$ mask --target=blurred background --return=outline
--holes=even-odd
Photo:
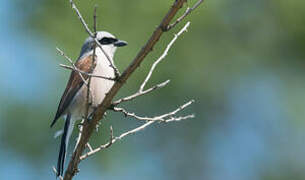
[[[172,37],[187,20],[192,21],[189,30],[178,39],[163,62],[158,67],[147,87],[166,80],[172,80],[167,87],[123,105],[130,111],[143,115],[156,115],[168,112],[192,98],[197,101],[181,114],[195,113],[196,118],[175,123],[156,124],[135,135],[130,136],[107,149],[80,163],[80,172],[74,179],[97,179],[120,180],[139,179],[184,180],[188,179],[221,180],[305,180],[305,174],[305,20],[305,1],[295,0],[233,0],[229,1],[207,0],[182,23],[163,37],[153,51],[120,92],[116,99],[134,93],[148,71],[150,66],[161,53]],[[56,179],[51,167],[56,164],[60,140],[53,138],[54,133],[63,126],[62,120],[51,130],[49,126],[54,116],[70,72],[59,67],[59,63],[68,63],[56,52],[55,47],[63,49],[67,55],[74,59],[78,57],[81,46],[87,35],[67,0],[26,0],[1,0],[0,5],[0,63],[0,103],[0,179]],[[98,4],[98,29],[109,31],[130,44],[126,47],[122,48],[116,53],[115,62],[121,71],[129,64],[157,26],[173,1],[155,0],[103,0],[75,1],[91,28],[94,4]],[[113,126],[115,136],[142,123],[124,117],[120,114],[108,113],[107,117],[102,121],[100,130],[91,137],[91,145],[95,147],[107,141],[109,134],[109,126]],[[188,0],[190,6],[196,0]]]

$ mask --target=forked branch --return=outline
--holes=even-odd
[[[101,145],[95,149],[86,153],[79,158],[82,160],[102,150],[103,149],[107,148],[113,144],[117,141],[120,140],[129,135],[134,134],[142,130],[156,122],[165,122],[178,121],[191,118],[194,118],[194,115],[190,115],[177,117],[174,117],[177,113],[181,111],[193,103],[194,101],[192,100],[179,107],[175,110],[171,112],[161,115],[150,118],[146,117],[140,117],[133,114],[130,114],[122,108],[113,110],[116,111],[123,112],[125,115],[133,117],[139,120],[142,120],[149,121],[144,124],[131,130],[127,131],[116,137],[113,138],[112,130],[111,133],[111,139],[108,143]],[[125,114],[126,112],[128,113],[126,114]]]
[[[180,16],[180,17],[176,19],[177,20],[172,23],[173,24],[168,25],[166,30],[169,30],[176,26],[179,22],[180,22],[193,11],[205,0],[199,0],[190,8],[191,7],[187,7],[187,8],[184,13],[184,14]]]
[[[136,93],[126,97],[119,99],[112,103],[113,106],[115,106],[123,102],[129,101],[135,99],[135,98],[151,92],[155,90],[166,86],[170,81],[171,80],[168,80],[159,84],[156,85],[146,90],[144,90],[145,87],[147,83],[151,77],[153,72],[158,64],[167,56],[168,52],[174,43],[181,34],[187,31],[187,29],[190,25],[190,22],[187,22],[181,29],[178,33],[174,35],[174,37],[169,43],[162,54],[153,64],[150,69],[150,70],[145,79],[140,86],[139,90]]]

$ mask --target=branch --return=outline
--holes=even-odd
[[[86,145],[94,130],[96,126],[106,111],[111,105],[112,100],[114,97],[132,74],[139,66],[143,62],[144,58],[148,55],[160,38],[165,31],[169,24],[176,14],[182,7],[186,0],[175,0],[175,1],[167,13],[158,27],[157,27],[148,41],[140,51],[131,63],[125,70],[122,74],[114,84],[111,89],[106,95],[101,104],[99,105],[94,113],[90,122],[84,122],[82,135],[79,144],[77,148],[74,152],[70,161],[67,169],[65,173],[64,180],[71,180],[73,176],[77,173],[78,169],[78,164],[80,163],[81,157],[86,147]],[[132,133],[135,131],[127,132],[128,133]],[[147,123],[154,123],[151,121]],[[73,2],[72,0],[69,2]]]
[[[108,77],[97,75],[90,73],[88,73],[79,69],[76,67],[75,68],[73,67],[62,64],[59,64],[59,66],[64,68],[67,69],[78,72],[85,75],[92,77],[100,78],[108,80],[115,81],[115,79],[110,77]]]
[[[91,143],[87,143],[86,146],[88,147],[89,151],[92,151],[93,150],[91,145],[89,144]]]
[[[113,130],[111,125],[110,128],[110,138],[109,142],[103,145],[102,145],[95,149],[93,150],[91,147],[90,151],[80,157],[80,160],[82,160],[94,154],[103,149],[109,148],[115,141],[112,141],[115,139],[113,135]]]
[[[89,28],[87,24],[81,14],[73,1],[74,0],[69,0],[73,10],[75,11],[79,19],[83,25],[85,29],[89,35],[90,37],[94,37],[94,35]]]
[[[80,139],[83,129],[83,124],[85,120],[84,118],[83,118],[80,123],[79,125],[78,123],[78,129],[79,131],[78,136],[77,136],[75,145],[74,150],[75,151],[79,143]]]
[[[113,106],[115,106],[123,102],[130,101],[136,98],[137,97],[147,94],[153,91],[161,88],[166,86],[170,81],[171,80],[167,80],[150,88],[146,90],[139,92],[141,91],[136,92],[136,93],[126,97],[120,99],[112,103]]]
[[[65,54],[62,50],[57,47],[56,48],[56,49],[60,54],[61,55],[65,57],[70,63],[73,67],[73,69],[77,70],[82,80],[84,83],[85,84],[87,85],[87,82],[79,70],[78,71],[77,68],[71,59],[66,55]]]
[[[89,76],[88,79],[87,89],[86,100],[86,106],[85,117],[85,121],[88,121],[89,108],[91,103],[92,103],[92,98],[93,94],[92,93],[90,97],[91,88],[90,90],[91,80],[91,76]],[[89,72],[92,73],[94,69],[95,66],[94,66],[96,59],[96,43],[94,43],[93,48],[93,53],[91,65],[90,70]],[[93,38],[95,39],[97,35],[96,28],[96,12],[97,6],[95,6],[94,11],[93,18],[94,34]]]
[[[164,122],[177,121],[189,118],[194,118],[194,115],[190,115],[177,117],[172,117],[177,114],[176,113],[180,111],[194,102],[194,100],[192,100],[187,103],[183,105],[176,110],[165,114],[153,117],[143,117],[139,116],[134,113],[131,113],[126,110],[123,108],[114,107],[112,110],[116,112],[120,112],[124,114],[125,116],[129,116],[139,120],[146,121],[157,121]]]
[[[184,13],[183,15],[178,18],[177,19],[175,22],[169,25],[168,25],[166,30],[169,30],[176,26],[179,22],[180,22],[194,10],[205,0],[199,0],[194,4],[195,5],[191,8],[188,7]]]
[[[175,33],[174,37],[167,46],[163,53],[153,64],[147,76],[140,87],[139,92],[143,91],[143,90],[149,79],[150,79],[153,72],[155,68],[158,64],[159,63],[166,57],[169,50],[174,43],[181,34],[186,31],[190,24],[190,22],[187,22],[183,28],[176,34]]]
[[[152,118],[144,117],[140,117],[133,114],[130,114],[126,111],[125,110],[121,111],[122,109],[121,107],[118,111],[123,112],[125,115],[130,116],[131,116],[137,119],[142,120],[149,121],[144,124],[138,127],[123,133],[120,136],[113,138],[113,134],[111,137],[112,137],[108,143],[101,145],[97,148],[93,150],[86,153],[80,157],[81,160],[85,159],[90,156],[102,150],[103,149],[107,148],[113,144],[117,141],[129,135],[134,134],[140,131],[145,129],[145,128],[158,121],[167,122],[178,121],[191,118],[194,118],[194,115],[190,115],[178,117],[171,117],[173,116],[177,113],[184,109],[190,105],[195,101],[192,100],[179,107],[175,110],[171,112],[158,116]],[[168,118],[166,117],[170,117],[166,120],[164,120],[164,118]]]
[[[184,26],[178,33],[174,35],[174,37],[167,46],[163,53],[162,54],[153,64],[148,74],[143,82],[140,87],[138,91],[134,94],[124,98],[118,100],[112,103],[113,106],[115,106],[123,102],[129,101],[134,99],[139,96],[152,92],[154,90],[158,89],[167,85],[170,81],[171,80],[168,80],[164,82],[154,86],[153,87],[146,90],[143,90],[148,81],[151,77],[154,70],[159,63],[167,56],[168,52],[174,43],[181,34],[187,31],[188,26],[189,28],[190,22],[187,22]]]

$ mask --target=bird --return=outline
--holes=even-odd
[[[74,127],[75,122],[83,118],[94,111],[94,108],[98,106],[103,100],[107,93],[111,88],[115,82],[111,78],[115,78],[115,74],[113,57],[118,47],[122,47],[127,45],[127,41],[120,40],[110,33],[105,31],[98,31],[96,34],[96,38],[101,45],[102,49],[95,44],[94,38],[90,37],[87,38],[82,46],[79,56],[75,63],[75,67],[79,70],[90,74],[91,73],[95,75],[109,78],[109,79],[100,78],[95,76],[91,78],[89,95],[90,101],[89,107],[88,109],[87,92],[88,88],[86,84],[89,78],[87,73],[80,75],[80,73],[76,71],[72,71],[64,92],[59,103],[55,117],[50,126],[52,128],[59,118],[63,117],[65,120],[59,151],[57,163],[57,177],[63,175],[64,169],[64,165],[68,147],[69,140]]]

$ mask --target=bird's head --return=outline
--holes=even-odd
[[[115,52],[118,46],[119,47],[126,46],[127,44],[127,42],[117,39],[115,36],[108,32],[104,31],[98,31],[96,37],[99,42],[102,46],[103,50],[107,53],[108,56],[113,57]],[[88,53],[92,53],[95,46],[95,41],[92,37],[88,37],[85,41],[83,45],[81,50],[80,57],[81,57],[87,54]],[[101,51],[100,46],[99,48],[97,44],[96,46],[96,50],[99,51]],[[96,53],[98,53],[97,51]]]

